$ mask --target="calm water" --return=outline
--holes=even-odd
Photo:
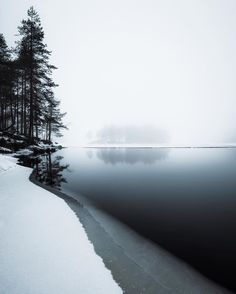
[[[41,180],[55,186],[65,192],[75,194],[83,194],[86,199],[130,226],[141,234],[152,240],[171,252],[185,260],[210,278],[232,289],[236,290],[235,274],[236,270],[236,149],[174,149],[118,149],[104,148],[92,149],[68,148],[53,154],[50,160],[45,157],[44,166],[38,169]]]

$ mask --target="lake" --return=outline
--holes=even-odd
[[[127,225],[143,236],[149,239],[184,260],[209,278],[231,289],[236,290],[236,283],[234,274],[236,270],[236,149],[232,148],[65,148],[49,156],[44,156],[44,160],[36,165],[39,180],[55,187],[68,194],[75,195],[83,195],[83,201],[95,206],[111,215]]]

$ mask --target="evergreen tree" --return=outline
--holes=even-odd
[[[7,45],[3,35],[0,33],[0,131],[6,131],[23,135],[28,139],[29,143],[34,143],[43,138],[48,141],[52,141],[52,132],[59,137],[61,129],[65,128],[61,120],[65,114],[61,113],[59,107],[60,102],[55,98],[53,89],[57,86],[52,79],[52,71],[57,68],[49,63],[51,53],[44,42],[44,33],[38,13],[31,7],[28,11],[28,18],[22,21],[18,29],[20,38],[14,51],[10,50]]]
[[[33,142],[35,138],[38,139],[39,135],[47,132],[45,123],[48,119],[48,106],[53,108],[55,104],[53,92],[53,88],[57,86],[52,79],[52,71],[57,68],[50,64],[49,60],[51,53],[47,48],[47,46],[44,42],[44,33],[39,16],[32,6],[28,11],[28,20],[23,20],[21,26],[18,28],[21,39],[18,44],[19,50],[19,60],[23,61],[25,75],[27,80],[28,87],[25,87],[29,101],[28,110],[29,119],[28,117],[28,136],[30,141]],[[60,113],[58,111],[58,119],[60,122]],[[60,127],[64,127],[62,123]],[[51,134],[49,137],[51,141]]]
[[[0,130],[5,130],[9,129],[14,125],[13,104],[13,88],[14,78],[13,65],[11,59],[11,52],[7,45],[4,37],[3,34],[0,34]],[[10,127],[8,124],[11,121]]]

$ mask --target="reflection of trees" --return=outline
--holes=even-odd
[[[67,164],[65,165],[61,164],[62,156],[56,156],[52,158],[52,154],[50,152],[36,157],[34,156],[27,156],[23,155],[19,157],[19,164],[29,167],[34,168],[35,174],[35,178],[40,182],[46,185],[49,185],[55,188],[60,189],[62,183],[66,183],[66,179],[64,178],[63,173],[64,170],[68,170],[69,165]]]
[[[49,185],[55,188],[60,189],[61,185],[61,183],[66,183],[66,179],[63,176],[63,171],[67,169],[68,169],[69,165],[68,164],[64,165],[61,164],[61,160],[64,158],[61,156],[56,156],[56,157],[52,159],[51,154],[52,153],[48,153],[48,154],[41,156],[41,162],[35,164],[35,175],[37,180],[44,184]]]
[[[162,160],[166,159],[170,150],[166,148],[111,148],[102,148],[97,150],[97,157],[107,164],[109,163],[112,164],[122,163],[131,164],[135,164],[139,162],[141,163],[148,164],[152,164],[156,162],[158,160]]]
[[[39,156],[22,155],[21,155],[19,156],[18,157],[18,164],[24,166],[28,167],[33,168],[38,164],[41,162],[41,157]]]

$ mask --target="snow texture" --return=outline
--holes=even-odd
[[[101,258],[95,254],[92,244],[90,243],[82,226],[74,214],[65,203],[65,202],[49,192],[35,185],[28,180],[31,169],[16,165],[16,159],[6,156],[0,155],[0,294],[63,294],[67,293],[72,294],[111,294],[122,293],[121,288],[115,283],[109,270],[106,269]]]
[[[10,149],[3,147],[0,146],[0,153],[11,153],[12,151]]]

